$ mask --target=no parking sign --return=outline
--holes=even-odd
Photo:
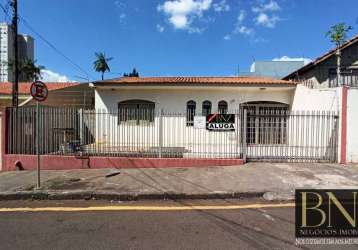
[[[36,101],[41,102],[45,101],[48,95],[48,89],[45,83],[44,83],[40,81],[36,81],[31,85],[30,90],[31,95]]]

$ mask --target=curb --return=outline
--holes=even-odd
[[[262,198],[266,192],[244,192],[212,193],[184,194],[186,193],[170,193],[172,192],[164,193],[122,193],[103,191],[81,191],[83,190],[75,191],[54,191],[51,190],[47,191],[28,191],[6,192],[0,192],[0,201],[19,200],[114,200],[125,201],[148,200],[164,200],[168,199],[172,200],[199,199],[239,199],[258,198]]]

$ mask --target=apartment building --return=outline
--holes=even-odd
[[[14,79],[14,73],[8,63],[14,60],[13,35],[13,31],[10,25],[6,23],[0,23],[0,82],[12,82]],[[27,58],[34,60],[34,40],[31,36],[27,35],[19,34],[17,40],[18,38],[18,57],[20,61]],[[27,79],[21,79],[21,74],[19,81],[24,81]]]

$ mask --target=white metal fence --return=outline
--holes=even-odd
[[[337,147],[338,115],[331,112],[292,112],[280,109],[264,109],[256,110],[244,109],[227,112],[234,115],[234,130],[216,131],[209,130],[204,127],[198,128],[192,121],[193,115],[186,112],[174,113],[149,109],[128,110],[122,111],[115,110],[109,111],[63,108],[41,107],[39,113],[39,120],[36,122],[36,108],[32,107],[7,108],[7,154],[35,154],[36,150],[35,146],[36,126],[40,128],[40,139],[39,150],[41,154],[59,154],[64,155],[133,157],[200,158],[244,158],[248,160],[297,161],[314,161],[335,162],[337,158]]]

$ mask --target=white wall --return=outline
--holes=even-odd
[[[170,112],[185,112],[186,108],[186,102],[190,100],[196,101],[197,105],[197,112],[201,112],[201,106],[203,101],[208,100],[212,102],[213,112],[217,112],[217,106],[219,101],[224,100],[228,102],[229,110],[239,109],[241,103],[253,101],[271,101],[291,104],[294,92],[294,88],[268,88],[264,90],[261,90],[257,87],[238,87],[234,88],[230,87],[204,87],[176,88],[174,87],[169,89],[139,89],[134,88],[126,89],[127,88],[113,90],[109,89],[96,89],[95,102],[95,108],[102,110],[117,110],[119,102],[131,99],[141,99],[155,102],[156,106],[156,109],[163,109]]]
[[[292,104],[292,110],[320,111],[340,111],[340,104],[341,88],[314,89],[308,88],[301,84],[297,85]]]
[[[358,89],[354,89],[352,88],[348,90],[347,109],[347,161],[350,162],[358,162]]]

